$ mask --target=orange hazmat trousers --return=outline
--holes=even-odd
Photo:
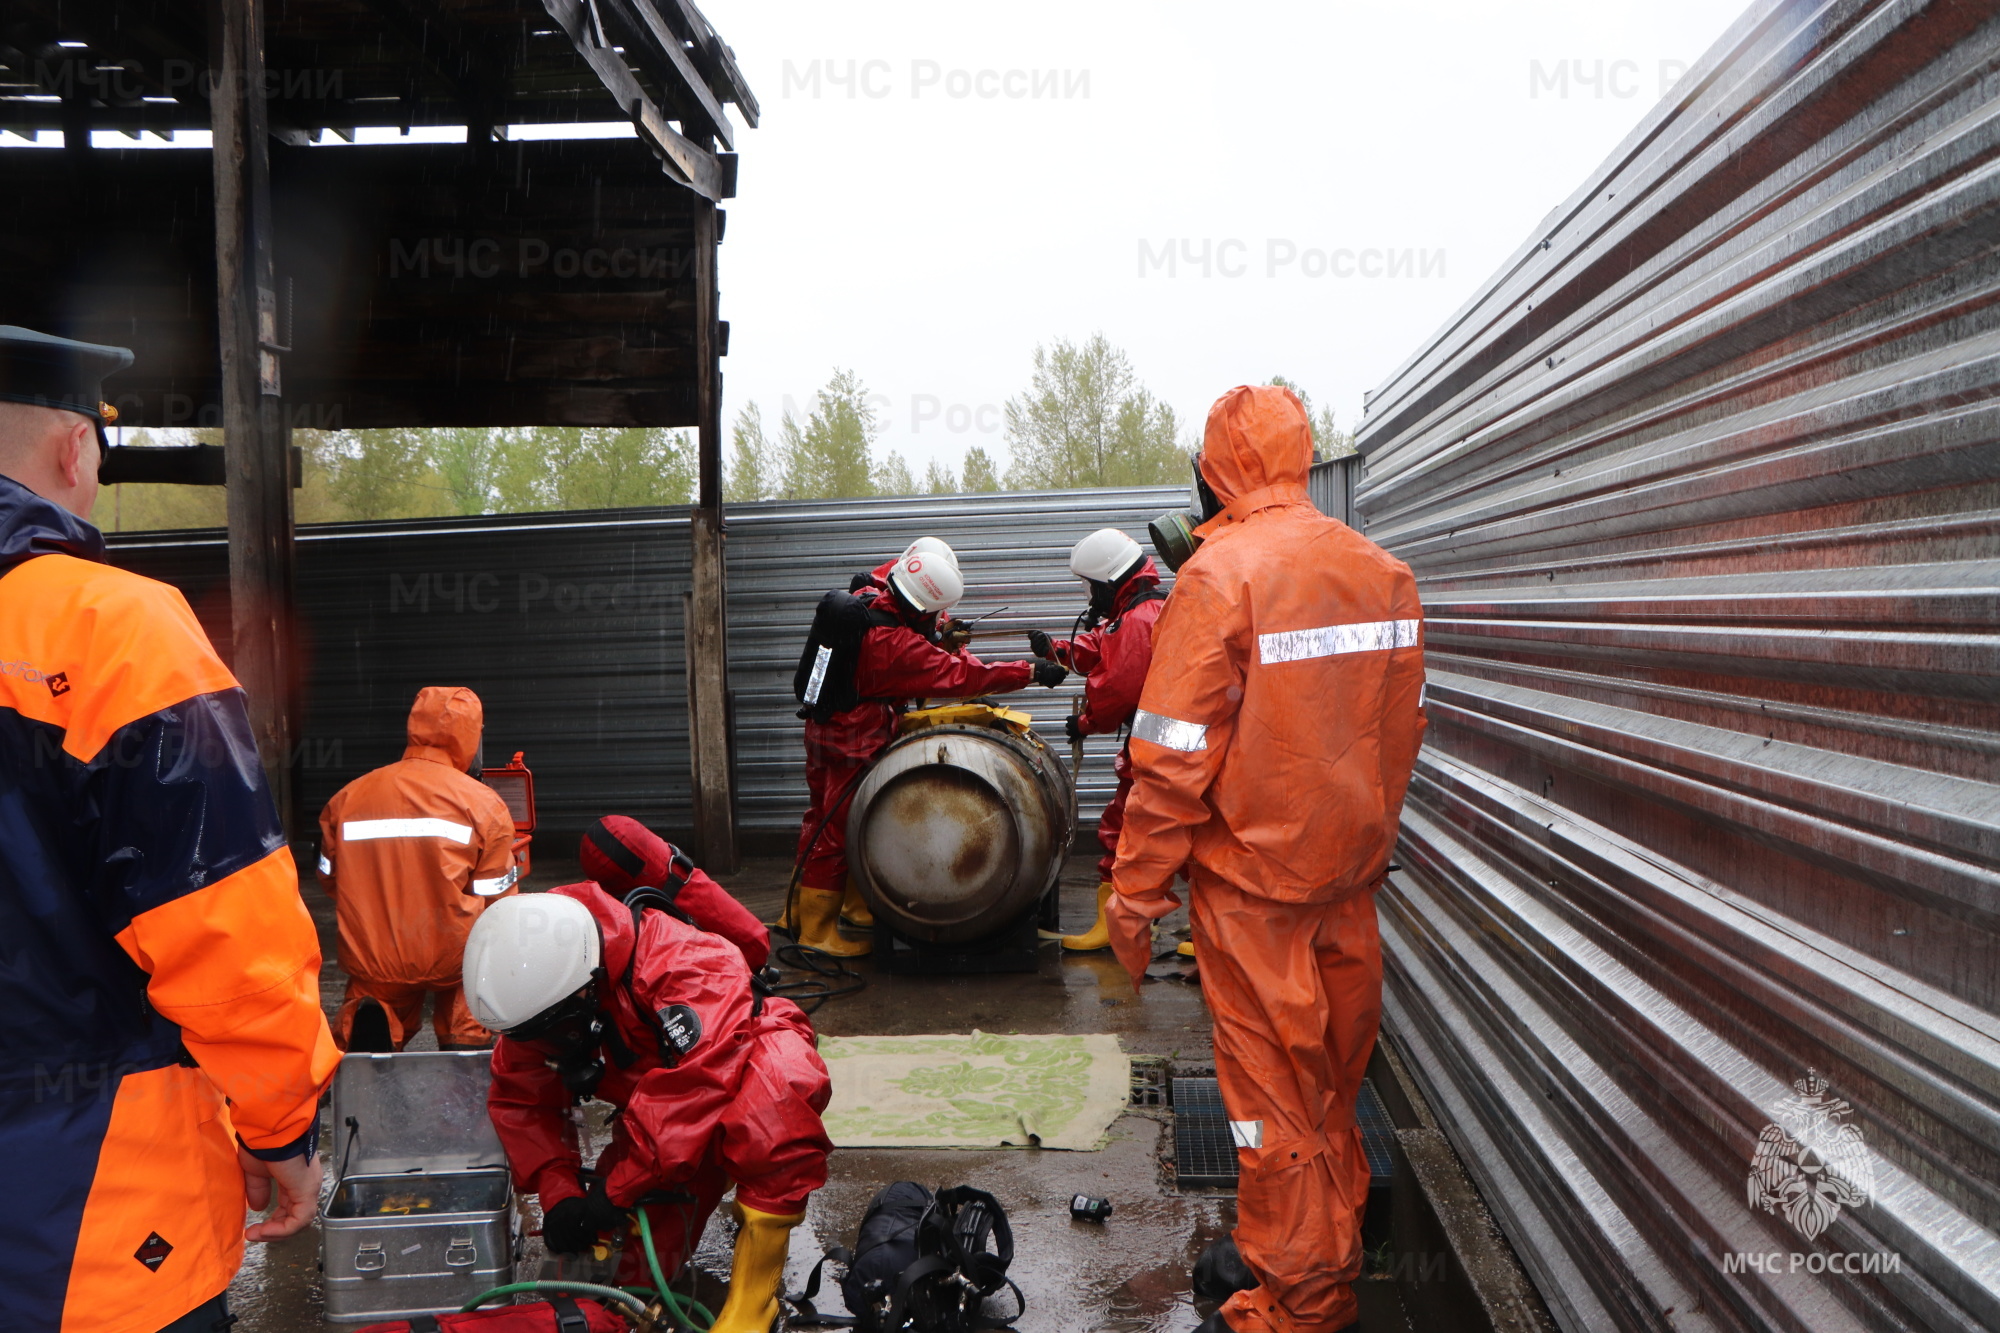
[[[1204,542],[1184,565],[1155,631],[1153,662],[1130,734],[1134,777],[1106,915],[1115,949],[1137,986],[1150,956],[1150,924],[1176,907],[1172,879],[1186,865],[1204,996],[1212,1010],[1217,1071],[1241,1166],[1236,1244],[1260,1285],[1230,1298],[1221,1313],[1235,1333],[1332,1333],[1358,1318],[1351,1284],[1360,1271],[1359,1220],[1369,1181],[1353,1111],[1379,1019],[1381,968],[1372,893],[1386,874],[1404,796],[1424,729],[1422,610],[1409,568],[1311,504],[1304,486],[1312,454],[1310,426],[1300,401],[1281,387],[1237,387],[1216,402],[1206,426],[1201,472],[1226,508],[1198,530]]]

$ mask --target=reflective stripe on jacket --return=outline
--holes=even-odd
[[[487,902],[514,890],[513,820],[501,796],[465,771],[475,760],[483,723],[481,703],[471,690],[428,686],[420,691],[409,716],[404,758],[354,780],[334,795],[321,814],[320,882],[335,899],[342,968],[351,976],[392,983],[446,987],[458,981],[466,937]]]
[[[1135,774],[1113,879],[1120,893],[1141,898],[1163,893],[1188,858],[1252,896],[1287,902],[1332,901],[1375,886],[1386,869],[1422,731],[1423,625],[1416,584],[1408,567],[1343,524],[1316,512],[1303,489],[1312,447],[1301,411],[1280,415],[1271,396],[1244,388],[1217,405],[1205,443],[1204,472],[1228,508],[1202,529],[1204,541],[1182,568],[1154,632],[1153,661],[1133,726],[1131,756]]]

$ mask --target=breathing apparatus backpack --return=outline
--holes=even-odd
[[[876,1195],[864,1216],[854,1250],[833,1246],[813,1271],[803,1292],[788,1299],[797,1311],[790,1323],[853,1326],[867,1333],[967,1333],[1008,1328],[1026,1309],[1020,1288],[1005,1275],[1014,1253],[1011,1231],[1000,1203],[989,1193],[963,1186],[933,1192],[918,1183],[904,1181],[889,1185]],[[840,1286],[851,1317],[821,1315],[813,1306],[827,1258],[847,1265]],[[1016,1313],[1003,1319],[985,1315],[982,1304],[1004,1286],[1013,1292]]]
[[[828,591],[819,602],[794,678],[794,694],[801,706],[797,716],[822,722],[862,701],[855,684],[861,641],[870,628],[899,624],[896,615],[877,606],[875,599],[865,599],[850,592]]]

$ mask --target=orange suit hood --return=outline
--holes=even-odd
[[[445,764],[460,772],[468,772],[478,752],[483,728],[483,706],[478,696],[470,688],[433,686],[420,690],[408,717],[406,759],[425,759]]]
[[[1313,457],[1311,426],[1303,405],[1290,390],[1273,386],[1240,386],[1225,393],[1213,404],[1206,423],[1200,470],[1226,511],[1199,529],[1202,536],[1277,503],[1308,502],[1306,483]]]

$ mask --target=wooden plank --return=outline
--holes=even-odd
[[[253,734],[288,834],[301,830],[291,769],[294,705],[293,645],[295,561],[288,430],[282,410],[278,318],[270,204],[268,111],[263,97],[244,93],[263,86],[263,0],[210,0],[210,30],[219,89],[211,96],[219,341],[227,484],[233,670],[247,697]]]
[[[621,54],[597,43],[581,0],[543,0],[544,8],[567,35],[580,56],[593,68],[609,93],[627,113],[642,138],[650,141],[661,153],[666,164],[695,192],[710,201],[723,198],[723,171],[712,154],[676,132],[631,73]]]
[[[686,630],[689,646],[690,743],[696,840],[703,866],[713,873],[732,873],[738,865],[728,713],[724,539],[721,508],[721,436],[719,350],[717,333],[716,212],[711,204],[697,214],[697,232],[698,494],[690,525],[692,552],[690,618]]]
[[[671,62],[682,86],[692,97],[707,119],[709,129],[725,148],[735,148],[733,129],[722,107],[708,87],[702,74],[694,67],[679,39],[667,26],[651,0],[604,0],[627,18],[628,23],[640,28],[653,39],[654,44]]]

